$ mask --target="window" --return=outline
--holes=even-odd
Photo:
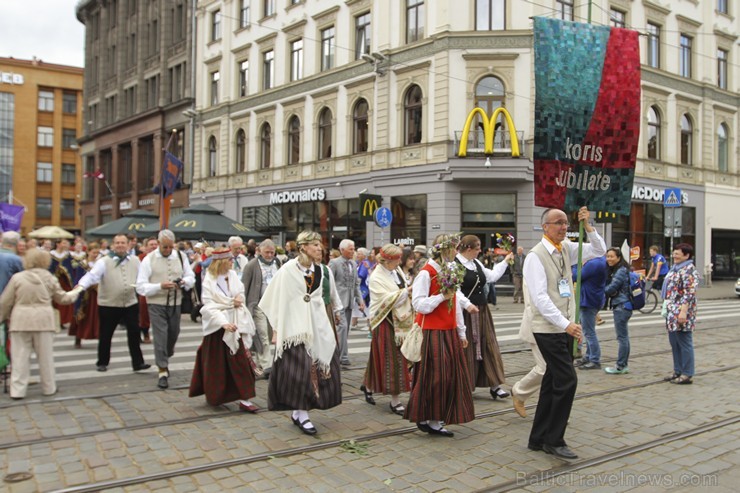
[[[721,49],[717,49],[717,68],[718,72],[717,75],[718,87],[722,89],[728,89],[728,51]]]
[[[64,128],[63,131],[62,147],[65,149],[73,149],[77,148],[76,135],[76,129],[68,129]]]
[[[209,172],[208,176],[212,177],[216,176],[217,172],[218,163],[217,158],[217,145],[215,137],[211,136],[209,140],[209,158],[208,162],[209,166]]]
[[[655,24],[648,23],[647,28],[648,35],[647,50],[647,64],[651,67],[656,68],[660,68],[660,33],[661,27]]]
[[[298,117],[294,115],[289,121],[288,136],[288,165],[298,164],[300,161],[300,133],[301,135],[300,121]]]
[[[512,231],[516,228],[516,195],[507,193],[494,194],[470,193],[462,193],[462,227],[468,229],[482,229],[487,230],[487,240],[491,242],[490,238],[497,232],[501,234]],[[482,247],[492,246],[485,241],[481,242]]]
[[[371,18],[370,12],[355,17],[355,59],[360,59],[362,54],[370,54],[371,50]]]
[[[45,198],[37,197],[36,202],[36,217],[46,219],[51,218],[52,206],[52,202],[51,198]]]
[[[273,87],[274,81],[274,52],[275,51],[271,50],[263,53],[263,89],[269,89]]]
[[[335,28],[332,26],[321,31],[321,70],[323,71],[328,70],[334,67],[335,39]]]
[[[475,86],[475,106],[480,108],[488,115],[492,115],[496,109],[505,106],[506,96],[505,88],[502,80],[492,75],[489,75],[482,78]],[[508,127],[504,127],[504,116],[500,113],[494,125],[494,149],[510,149],[510,140],[517,137],[509,134],[504,128],[508,129]],[[468,138],[470,139],[468,143],[469,148],[481,149],[485,149],[485,136],[483,130],[483,124],[481,120],[480,115],[476,115],[473,121],[472,129]]]
[[[62,184],[76,184],[76,168],[74,164],[62,164]]]
[[[723,123],[721,123],[718,128],[718,135],[717,133],[718,141],[717,147],[718,165],[718,171],[727,173],[729,169],[728,162],[728,139],[729,133],[727,125]]]
[[[180,3],[172,11],[172,27],[173,31],[172,38],[173,44],[174,44],[184,39],[185,35],[185,12],[184,5]]]
[[[170,91],[171,103],[179,100],[183,97],[184,91],[184,85],[185,79],[184,75],[185,71],[185,64],[184,63],[175,66],[169,69],[170,85],[171,83]]]
[[[679,75],[690,78],[692,69],[691,64],[692,38],[682,34],[680,37],[679,62]]]
[[[51,183],[53,180],[53,168],[52,163],[40,162],[37,165],[37,182],[44,183]]]
[[[54,93],[51,91],[40,90],[38,96],[38,111],[48,111],[50,112],[54,110]]]
[[[61,219],[75,219],[75,199],[61,199]]]
[[[574,4],[573,0],[556,0],[556,7],[558,12],[559,10],[560,18],[563,20],[574,21]]]
[[[648,144],[647,152],[648,158],[657,160],[660,159],[660,148],[661,144],[660,133],[660,115],[656,107],[653,106],[649,108],[647,117],[648,119]]]
[[[132,86],[124,90],[124,112],[125,116],[133,115],[136,111],[136,86]]]
[[[146,102],[147,108],[156,108],[159,104],[159,77],[158,75],[145,80],[146,88]]]
[[[476,8],[475,29],[479,31],[494,30],[501,30],[505,29],[505,14],[506,4],[505,0],[476,0]]]
[[[108,14],[109,28],[115,28],[117,21],[117,0],[111,0],[109,4],[107,12]]]
[[[137,63],[137,54],[136,37],[136,33],[131,33],[129,37],[128,49],[127,54],[128,55],[127,59],[129,68]]]
[[[108,48],[107,61],[107,66],[106,64],[107,72],[107,76],[111,77],[117,74],[117,57],[116,59],[117,54],[116,45],[112,45]]]
[[[724,14],[729,14],[728,7],[728,0],[717,0],[716,7],[717,12]]]
[[[406,0],[406,42],[410,43],[424,38],[424,30],[425,12],[423,0]]]
[[[249,0],[240,0],[239,15],[239,27],[244,28],[248,27],[250,22],[250,13]]]
[[[611,26],[619,28],[624,28],[626,24],[626,15],[624,12],[614,9],[610,9],[610,22]]]
[[[266,17],[271,16],[275,14],[275,0],[263,0],[263,7],[264,17]]]
[[[50,127],[38,127],[38,138],[37,145],[40,147],[53,147],[53,129]]]
[[[326,159],[332,157],[332,116],[330,108],[324,108],[320,113],[318,125],[318,159]]]
[[[366,100],[360,99],[355,105],[353,112],[353,132],[352,136],[353,140],[353,153],[358,153],[367,152],[368,148],[368,104]]]
[[[395,196],[391,198],[391,210],[394,217],[391,226],[391,239],[413,239],[415,245],[422,245],[426,244],[427,219],[427,194],[419,194],[415,195]]]
[[[105,116],[106,124],[113,123],[116,117],[117,103],[117,99],[116,94],[105,99]]]
[[[692,165],[692,145],[693,141],[692,128],[692,124],[688,115],[684,114],[681,119],[680,154],[680,163],[686,165]]]
[[[129,143],[118,146],[118,165],[116,181],[116,191],[120,194],[130,194],[133,188],[132,151],[132,147]],[[171,151],[176,152],[176,150],[171,147]],[[176,140],[174,137],[172,140]]]
[[[219,90],[220,72],[216,71],[211,73],[210,94],[211,105],[217,105],[219,102]]]
[[[63,112],[69,114],[77,114],[77,94],[75,93],[63,92]]]
[[[149,24],[148,29],[149,33],[148,51],[148,55],[153,55],[159,53],[160,46],[159,35],[159,29],[158,20],[154,18]]]
[[[87,178],[83,180],[82,193],[82,200],[92,200],[94,197],[94,184],[97,179],[91,178]],[[85,176],[90,176],[95,170],[95,161],[94,157],[89,155],[84,157],[84,168]]]
[[[217,10],[211,13],[211,41],[215,41],[220,40],[222,36],[221,31],[221,14],[220,10]]]
[[[410,145],[420,143],[422,139],[422,92],[419,86],[413,84],[407,91],[404,100],[404,145]]]
[[[246,169],[246,138],[244,130],[238,129],[236,136],[236,144],[235,167],[235,173],[243,173]]]
[[[271,162],[271,128],[269,124],[265,123],[262,128],[260,135],[260,169],[266,169],[270,168]]]
[[[302,79],[303,75],[303,40],[299,39],[290,43],[291,49],[290,74],[290,81],[296,81]]]
[[[243,97],[247,96],[248,92],[248,86],[249,64],[249,60],[245,60],[239,63],[238,71],[239,75],[239,97]]]

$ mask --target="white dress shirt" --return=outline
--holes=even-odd
[[[136,283],[136,289],[137,293],[143,296],[152,296],[162,291],[160,283],[153,283],[149,282],[152,274],[151,265],[151,260],[152,256],[161,258],[165,258],[161,252],[158,248],[145,257],[141,263]],[[182,286],[188,289],[192,289],[195,284],[195,275],[185,254],[177,250],[172,250],[171,255],[180,255],[183,262]]]
[[[105,262],[101,261],[95,261],[90,270],[79,280],[77,284],[86,290],[92,286],[100,283],[106,272],[105,266]],[[130,257],[128,254],[121,262],[119,265],[124,265],[129,261]]]
[[[505,272],[508,266],[507,262],[503,261],[496,264],[492,270],[485,267],[479,260],[475,259],[468,260],[461,254],[457,254],[457,258],[467,270],[476,271],[476,263],[481,267],[486,279],[485,283],[493,283],[499,280]],[[467,309],[472,303],[470,301],[461,290],[458,290],[457,294],[460,300],[461,304],[463,310]]]
[[[446,301],[443,294],[430,295],[431,279],[428,272],[422,269],[417,275],[413,282],[412,293],[412,306],[417,313],[428,314],[435,310],[439,304]],[[466,339],[465,330],[465,325],[460,301],[459,297],[456,297],[456,321],[458,334],[461,339]],[[436,261],[431,259],[426,262],[438,272],[441,267]]]

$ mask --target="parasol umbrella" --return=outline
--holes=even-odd
[[[253,239],[258,240],[264,238],[263,235],[248,228],[240,223],[225,216],[217,209],[209,205],[201,204],[184,209],[183,213],[170,219],[169,228],[175,235],[178,240],[201,240],[225,241],[232,236],[238,236],[244,239]],[[142,234],[157,234],[160,229],[157,222],[138,231]]]
[[[40,228],[29,233],[28,235],[30,238],[43,239],[74,239],[74,235],[68,231],[58,226],[44,226]]]
[[[132,233],[138,236],[140,231],[145,227],[153,223],[158,224],[158,215],[154,212],[146,210],[134,210],[119,218],[89,230],[85,232],[85,236],[101,238],[111,238],[118,234],[127,234]]]

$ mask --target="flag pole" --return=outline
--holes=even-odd
[[[169,137],[165,146],[162,150],[163,156],[160,174],[159,197],[160,195],[160,230],[168,228],[169,218],[169,213],[170,209],[168,199],[165,195],[164,178],[166,158],[166,154],[168,151],[177,130],[173,129]]]
[[[582,266],[583,249],[584,229],[584,221],[578,221],[579,225],[579,236],[577,262],[576,282],[575,297],[575,323],[580,324],[580,298],[581,288]],[[578,341],[575,337],[573,340],[572,354],[573,358],[576,358],[578,354]]]

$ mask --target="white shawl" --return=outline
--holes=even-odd
[[[244,301],[244,286],[235,271],[230,270],[226,276],[228,280],[228,293],[224,292],[218,282],[218,278],[207,272],[202,284],[202,306],[201,311],[204,336],[217,332],[224,324],[233,323],[238,327],[236,332],[225,331],[223,339],[225,344],[230,348],[232,354],[235,354],[238,348],[238,336],[242,337],[245,348],[249,348],[256,330],[253,320],[243,301],[239,308],[234,308],[234,299],[239,295]]]
[[[308,354],[324,373],[329,371],[330,363],[336,348],[336,340],[326,311],[322,294],[323,290],[321,285],[309,296],[309,301],[303,300],[307,293],[304,275],[305,269],[298,264],[297,259],[291,259],[279,270],[267,288],[258,306],[265,314],[277,335],[275,360],[279,359],[285,350],[293,346],[303,344]],[[322,285],[329,280],[322,273],[321,280]],[[314,268],[317,272],[321,267],[315,265]]]
[[[412,327],[414,316],[410,295],[406,295],[401,302],[398,302],[406,288],[400,288],[395,282],[390,271],[380,264],[373,271],[369,278],[370,300],[370,327],[372,331],[391,313],[396,344],[400,345]],[[396,268],[396,273],[401,279],[405,279],[404,275],[400,268]]]

